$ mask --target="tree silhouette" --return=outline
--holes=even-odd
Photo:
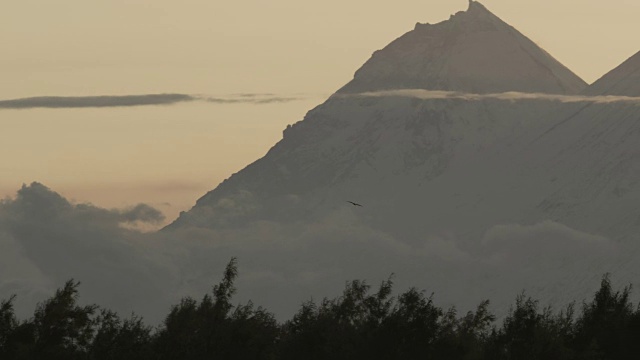
[[[12,335],[15,329],[19,325],[15,315],[13,307],[13,303],[15,299],[15,295],[6,300],[3,300],[0,304],[0,358],[4,358],[4,357],[9,355],[10,341]]]
[[[273,354],[278,331],[278,327],[273,315],[261,308],[255,309],[252,304],[233,306],[231,302],[235,290],[234,283],[238,273],[237,268],[237,260],[233,257],[225,269],[221,282],[213,288],[213,296],[206,294],[200,303],[189,297],[182,299],[179,305],[173,307],[164,322],[156,337],[156,354],[159,359],[208,359],[212,358],[229,359],[267,359]]]
[[[637,359],[640,348],[638,341],[640,337],[639,311],[634,311],[630,298],[631,287],[627,286],[621,292],[612,290],[609,274],[606,274],[603,278],[599,289],[595,294],[592,302],[583,304],[582,313],[576,324],[575,347],[579,349],[582,357],[587,358],[622,359]]]
[[[53,297],[38,305],[32,321],[22,325],[25,332],[32,331],[34,342],[29,350],[33,358],[52,359],[81,359],[88,349],[94,332],[92,316],[98,307],[94,305],[81,306],[77,304],[79,282],[68,280],[62,289],[58,289]]]
[[[412,288],[394,297],[392,278],[382,282],[375,293],[365,281],[348,281],[342,294],[335,298],[304,302],[291,320],[279,324],[270,312],[251,303],[234,305],[235,281],[238,275],[236,258],[232,258],[225,268],[221,281],[199,302],[188,296],[171,308],[162,325],[155,329],[146,326],[141,318],[135,315],[123,320],[115,312],[92,305],[78,306],[78,283],[70,280],[49,299],[38,305],[32,318],[19,322],[14,313],[15,296],[0,302],[0,359],[143,360],[181,359],[192,360],[216,359],[261,360],[287,359],[336,360],[344,359],[389,360],[401,359],[466,360],[585,360],[589,359],[618,360],[637,359],[640,353],[640,309],[633,306],[630,297],[631,287],[614,292],[608,275],[604,275],[600,287],[590,302],[583,302],[582,311],[576,316],[573,303],[557,313],[550,307],[541,308],[538,301],[521,293],[500,325],[495,325],[495,317],[489,310],[489,300],[482,301],[475,310],[459,316],[454,307],[444,311],[434,304],[433,296]]]
[[[90,358],[98,360],[137,359],[145,360],[151,357],[151,328],[143,324],[142,318],[132,315],[130,319],[122,320],[118,315],[111,311],[103,309],[96,320],[96,332],[89,350]]]

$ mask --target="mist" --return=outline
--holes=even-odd
[[[18,313],[24,316],[55,289],[71,278],[81,282],[82,302],[99,304],[123,314],[137,313],[153,324],[158,324],[171,306],[183,296],[202,297],[219,279],[220,273],[231,257],[239,258],[238,302],[252,301],[273,311],[279,319],[289,318],[303,301],[338,295],[347,280],[361,279],[375,285],[393,275],[399,290],[415,286],[434,293],[436,303],[446,306],[455,306],[463,311],[474,309],[482,299],[491,299],[493,311],[503,315],[515,296],[525,288],[532,295],[559,306],[565,302],[589,296],[598,286],[602,273],[613,272],[615,282],[625,283],[638,274],[621,270],[614,265],[629,259],[630,249],[602,237],[581,232],[551,221],[531,225],[505,224],[488,228],[478,249],[471,251],[462,246],[454,234],[414,234],[420,240],[409,244],[368,226],[348,204],[319,220],[286,226],[268,221],[254,221],[244,227],[228,227],[218,230],[196,228],[149,233],[137,230],[135,225],[162,221],[162,216],[158,210],[143,204],[127,209],[104,209],[89,204],[73,203],[38,182],[20,189],[15,196],[0,202],[0,240],[3,250],[0,254],[0,298],[18,295]],[[579,282],[573,275],[578,273],[585,274]]]

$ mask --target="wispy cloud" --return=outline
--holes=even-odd
[[[52,96],[33,97],[5,100],[0,100],[0,109],[23,109],[46,108],[56,109],[125,107],[171,105],[187,102],[203,102],[213,104],[250,104],[259,105],[294,102],[321,97],[317,95],[302,94],[286,95],[281,95],[270,93],[243,93],[213,96],[172,93],[154,94],[111,96],[80,96],[76,97]],[[616,96],[592,96],[513,92],[481,94],[445,91],[414,89],[400,89],[352,94],[337,94],[336,97],[356,97],[365,98],[398,97],[426,100],[460,100],[471,101],[494,100],[509,101],[532,100],[552,101],[564,103],[596,103],[600,104],[615,103],[628,103],[640,105],[640,97]]]
[[[400,89],[396,90],[390,90],[352,94],[336,95],[342,97],[359,97],[363,98],[380,97],[395,97],[412,98],[424,100],[436,100],[443,99],[474,101],[491,100],[513,101],[524,100],[533,100],[554,101],[564,103],[595,103],[599,104],[618,103],[628,103],[640,105],[640,97],[616,96],[596,96],[568,95],[537,93],[512,92],[481,94],[449,91],[426,90],[419,89]]]
[[[69,97],[50,96],[38,97],[34,97],[6,100],[0,100],[0,109],[19,109],[42,108],[87,108],[120,107],[144,106],[155,105],[169,105],[184,102],[198,100],[196,97],[184,94],[146,94],[142,95],[105,96]]]
[[[58,109],[79,108],[98,108],[121,107],[148,106],[169,105],[180,103],[196,101],[219,104],[261,104],[284,103],[302,100],[310,97],[307,95],[285,96],[273,94],[236,94],[224,96],[192,95],[188,94],[169,93],[165,94],[153,94],[110,96],[83,96],[73,97],[53,96],[33,97],[5,100],[0,100],[0,109],[23,109],[46,108]]]
[[[247,104],[261,104],[280,103],[284,103],[303,100],[308,97],[302,96],[280,96],[273,94],[238,94],[227,97],[201,97],[200,99],[211,103],[222,104],[236,104],[240,103]]]

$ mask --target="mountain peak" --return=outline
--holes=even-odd
[[[591,95],[608,95],[631,96],[640,96],[640,52],[638,52],[620,65],[599,79],[586,89],[584,93]]]
[[[492,24],[499,27],[508,25],[495,15],[479,2],[470,0],[468,9],[465,11],[460,11],[450,16],[449,20],[434,25],[427,23],[417,23],[414,30],[426,30],[433,26],[441,26],[446,25],[457,28],[459,30],[464,30],[468,31],[470,26],[474,24],[479,25],[485,25]]]
[[[468,10],[458,12],[445,21],[435,24],[416,24],[415,28],[375,53],[354,75],[354,79],[338,92],[351,93],[397,89],[421,89],[458,91],[482,93],[514,91],[554,93],[578,93],[586,87],[586,83],[526,37],[495,15],[479,2],[470,0]]]
[[[459,25],[463,23],[483,22],[506,25],[495,15],[479,2],[470,0],[468,9],[465,11],[460,11],[450,16],[449,20],[435,25],[444,24],[450,22]],[[428,27],[433,25],[426,23],[417,23],[414,30],[423,27]]]
[[[491,12],[483,5],[480,2],[472,0],[469,0],[469,6],[467,12],[471,13],[472,12],[482,12],[491,14]]]
[[[466,14],[466,16],[488,16],[495,17],[495,15],[479,2],[477,1],[470,0],[468,8],[466,12],[461,12],[458,14]]]

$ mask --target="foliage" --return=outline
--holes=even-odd
[[[235,292],[234,281],[237,276],[237,263],[234,257],[225,269],[222,281],[213,288],[213,296],[206,294],[200,303],[191,298],[184,298],[179,305],[173,307],[154,339],[157,359],[208,359],[212,358],[229,359],[261,359],[270,358],[273,354],[279,329],[273,315],[261,308],[255,309],[252,304],[233,306],[231,302],[232,297]]]
[[[171,308],[162,325],[156,329],[146,326],[141,318],[135,315],[123,319],[113,312],[93,305],[78,305],[78,283],[70,280],[49,299],[38,305],[31,320],[19,321],[14,314],[15,296],[0,302],[0,359],[77,359],[98,360],[121,359],[312,359],[386,359],[532,360],[537,359],[575,360],[598,359],[637,359],[640,351],[640,308],[630,302],[630,287],[614,292],[608,274],[603,277],[600,288],[590,302],[584,302],[581,311],[577,313],[573,304],[556,313],[549,307],[541,308],[538,301],[523,294],[519,295],[509,313],[499,325],[489,310],[489,300],[482,301],[476,310],[459,316],[455,308],[444,310],[434,304],[433,296],[413,288],[393,297],[393,279],[384,280],[374,293],[365,281],[348,281],[341,297],[305,302],[291,320],[279,324],[270,312],[251,303],[234,305],[232,301],[235,290],[234,283],[238,275],[236,258],[228,264],[218,285],[199,301],[187,297]]]

